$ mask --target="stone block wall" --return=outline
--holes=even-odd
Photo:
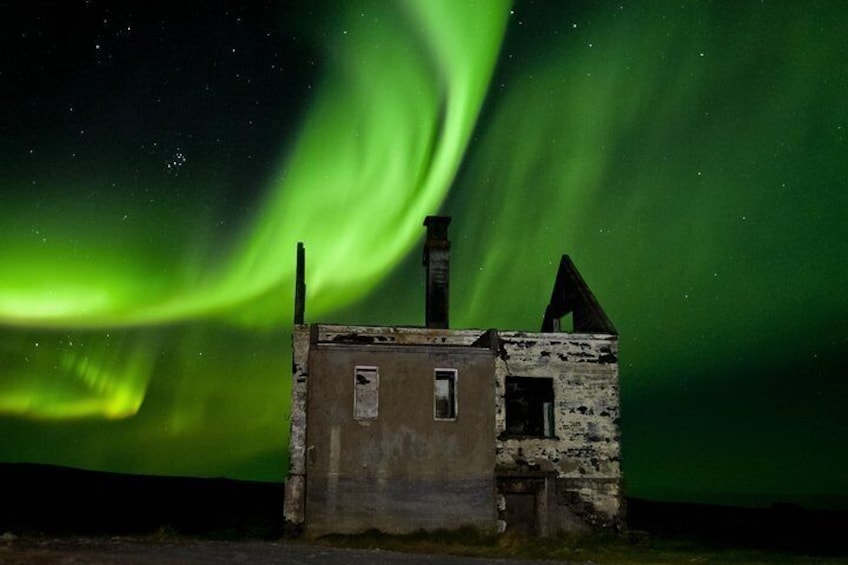
[[[555,476],[556,492],[555,501],[562,519],[557,519],[557,508],[552,513],[552,529],[572,529],[575,516],[592,527],[616,527],[623,519],[621,480],[619,421],[618,353],[618,336],[585,334],[499,332],[500,348],[496,364],[496,460],[499,473],[536,472]],[[546,438],[508,437],[506,433],[505,381],[508,376],[531,378],[552,378],[554,391],[554,435]]]

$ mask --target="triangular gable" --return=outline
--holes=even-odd
[[[568,255],[563,255],[560,264],[549,305],[547,306],[541,329],[542,332],[550,332],[559,331],[559,319],[572,313],[573,331],[577,333],[603,333],[617,335],[617,330],[603,310]]]

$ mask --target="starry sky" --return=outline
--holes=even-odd
[[[840,2],[576,2],[487,0],[184,2],[147,6],[135,2],[14,0],[0,5],[0,461],[46,463],[110,471],[279,481],[285,475],[295,244],[303,240],[307,251],[307,321],[421,325],[423,320],[422,220],[428,214],[452,215],[452,326],[538,330],[562,253],[569,253],[621,334],[622,441],[627,495],[654,499],[746,504],[786,501],[821,507],[848,502],[848,298],[843,288],[848,277],[848,14]]]

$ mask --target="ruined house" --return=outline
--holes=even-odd
[[[619,432],[618,339],[616,330],[568,257],[563,255],[540,331],[449,329],[449,243],[446,231],[451,218],[430,216],[425,221],[424,265],[426,270],[425,327],[399,327],[304,324],[303,246],[299,244],[293,355],[290,462],[285,494],[286,529],[313,537],[331,533],[355,533],[374,528],[389,533],[470,526],[489,531],[515,530],[539,535],[621,525],[623,517]]]

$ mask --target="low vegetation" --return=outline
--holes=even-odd
[[[483,534],[469,528],[449,531],[418,532],[405,535],[389,535],[374,530],[356,535],[331,535],[322,538],[317,542],[335,547],[374,549],[421,553],[437,553],[487,558],[507,558],[563,561],[584,564],[661,564],[694,563],[759,565],[789,563],[821,564],[825,565],[848,564],[846,553],[830,550],[823,552],[816,549],[782,550],[728,545],[681,538],[659,538],[640,532],[632,532],[626,535],[604,534],[564,535],[547,538],[530,537],[514,534]]]

